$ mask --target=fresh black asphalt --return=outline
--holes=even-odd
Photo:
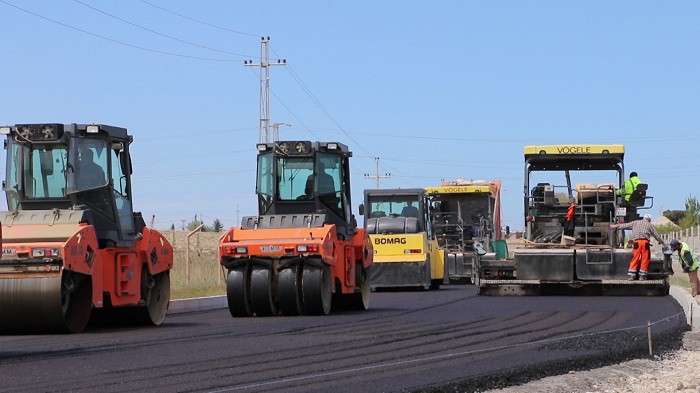
[[[472,286],[448,286],[437,291],[373,292],[369,311],[335,312],[325,317],[278,317],[234,319],[224,310],[171,315],[161,327],[92,327],[80,335],[0,336],[0,391],[105,392],[121,391],[168,392],[202,391],[215,392],[309,392],[476,391],[515,384],[576,369],[601,366],[631,358],[648,356],[647,322],[652,321],[653,346],[656,353],[678,347],[686,323],[680,306],[670,297],[479,297]]]

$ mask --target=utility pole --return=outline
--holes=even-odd
[[[185,224],[186,220],[185,219],[181,219],[181,229],[184,230],[185,230]]]
[[[375,175],[371,175],[367,174],[364,175],[365,179],[376,179],[376,188],[379,189],[380,187],[380,179],[386,179],[391,177],[390,173],[386,173],[383,175],[379,175],[379,157],[375,157],[375,164],[376,170]]]
[[[250,60],[244,61],[244,66],[250,66],[259,67],[260,87],[260,108],[259,131],[259,143],[270,143],[269,90],[269,82],[270,78],[269,67],[271,66],[286,65],[286,60],[277,60],[277,63],[269,63],[269,36],[267,37],[261,37],[260,48],[260,56],[259,63],[254,63]]]
[[[292,127],[292,125],[287,123],[274,123],[271,125],[273,129],[273,142],[279,141],[279,126],[282,125],[290,127]]]
[[[153,229],[155,225],[155,215],[152,215],[151,223],[150,224],[150,228]]]

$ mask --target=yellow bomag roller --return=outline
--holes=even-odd
[[[23,124],[0,128],[0,134],[7,135],[7,177],[4,183],[9,212],[0,212],[2,227],[2,258],[0,262],[0,331],[4,333],[79,332],[85,328],[93,309],[104,309],[107,315],[119,314],[119,320],[159,325],[167,314],[170,290],[169,272],[173,263],[173,248],[160,233],[146,227],[140,213],[134,213],[132,209],[130,144],[132,140],[126,129],[102,125],[68,124]]]
[[[413,189],[380,189],[364,191],[364,203],[361,207],[361,212],[364,216],[365,228],[374,247],[374,264],[371,274],[371,289],[411,287],[439,289],[445,276],[445,252],[438,248],[438,243],[434,235],[426,190],[421,188]]]

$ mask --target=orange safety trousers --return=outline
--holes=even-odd
[[[635,273],[639,270],[644,273],[648,272],[648,268],[650,263],[650,244],[649,240],[645,239],[635,239],[633,247],[633,256],[630,263],[629,268],[630,273],[634,272]],[[641,263],[641,270],[640,267],[640,261]]]

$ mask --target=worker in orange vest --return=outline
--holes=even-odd
[[[643,219],[621,224],[611,224],[609,228],[616,229],[632,229],[632,238],[634,239],[633,250],[633,254],[628,271],[628,279],[631,281],[636,279],[639,274],[639,280],[646,280],[650,261],[650,237],[653,237],[662,245],[663,249],[668,249],[667,245],[662,239],[651,222],[651,216],[647,213]]]

